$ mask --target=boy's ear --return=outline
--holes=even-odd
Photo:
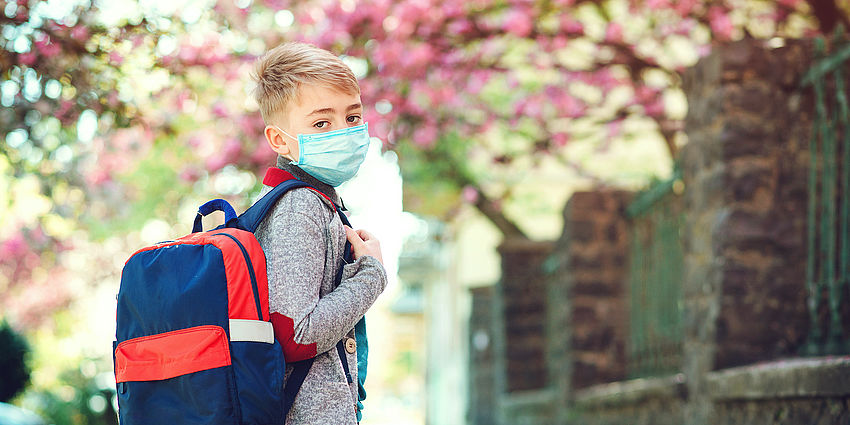
[[[264,132],[266,139],[270,146],[272,150],[283,156],[286,156],[290,154],[290,150],[289,146],[284,138],[285,137],[276,127],[272,126],[265,126]]]

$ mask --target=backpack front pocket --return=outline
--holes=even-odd
[[[239,423],[239,414],[229,346],[225,330],[219,326],[205,325],[131,339],[118,344],[115,351],[115,367],[121,423],[127,425],[159,423],[208,424]]]

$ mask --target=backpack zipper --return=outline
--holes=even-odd
[[[259,297],[259,292],[256,278],[250,258],[249,254],[243,244],[234,236],[224,232],[212,234],[214,236],[223,235],[228,237],[234,241],[239,247],[242,252],[244,260],[245,260],[247,269],[248,269],[255,301],[255,303],[258,315],[258,320],[263,320],[261,305]]]

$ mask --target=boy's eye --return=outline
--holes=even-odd
[[[350,123],[355,123],[360,121],[361,117],[357,115],[354,115],[347,117],[347,121]]]
[[[329,124],[329,122],[327,121],[320,121],[316,123],[315,122],[314,127],[321,129],[326,128]]]

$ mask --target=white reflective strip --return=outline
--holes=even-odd
[[[271,323],[265,321],[241,319],[229,319],[230,333],[230,341],[245,341],[262,342],[271,344],[274,343],[274,331]]]

